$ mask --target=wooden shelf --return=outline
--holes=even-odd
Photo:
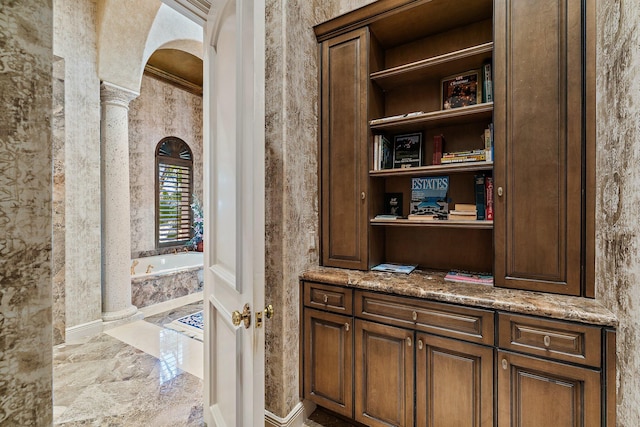
[[[488,103],[483,103],[470,106],[446,110],[440,110],[407,117],[397,117],[382,121],[376,121],[380,119],[370,121],[370,128],[373,130],[399,132],[410,132],[424,129],[462,124],[486,119],[491,122],[493,114],[493,102]]]
[[[451,228],[474,229],[493,229],[493,221],[486,221],[482,220],[470,221],[442,220],[424,221],[420,221],[404,219],[371,219],[370,221],[371,225],[378,226],[390,226],[413,227],[430,227]]]
[[[483,61],[491,58],[493,50],[493,41],[475,46],[426,59],[392,68],[372,73],[370,76],[371,80],[377,83],[382,89],[387,90],[397,87],[416,83],[426,80],[435,78],[439,79],[456,73],[463,72],[473,69],[480,68]]]
[[[466,173],[478,171],[491,170],[493,169],[493,162],[481,161],[476,162],[472,162],[437,165],[433,165],[417,167],[401,169],[401,168],[380,170],[371,170],[369,173],[371,177],[376,177],[383,178],[399,176],[414,176],[437,175],[445,173],[449,174],[462,173]]]

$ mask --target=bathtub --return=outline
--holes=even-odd
[[[132,260],[132,272],[131,280],[132,304],[139,308],[160,303],[201,291],[203,287],[203,252],[188,252],[139,258]],[[133,265],[137,261],[135,268]]]

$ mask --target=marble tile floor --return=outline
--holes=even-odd
[[[202,408],[202,343],[177,332],[163,328],[164,324],[202,309],[202,301],[172,309],[156,315],[111,329],[83,344],[63,345],[54,347],[54,425],[66,427],[86,426],[99,427],[204,427]],[[351,427],[355,426],[319,407],[304,424],[308,427]]]
[[[187,306],[141,320],[111,329],[83,344],[56,346],[54,350],[54,426],[144,427],[188,427],[203,426],[202,393],[203,348],[201,342],[174,331],[162,328],[163,324],[201,309],[201,304],[194,309]]]

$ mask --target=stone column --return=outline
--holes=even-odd
[[[105,323],[129,318],[137,313],[137,307],[132,305],[130,268],[131,260],[129,167],[128,112],[130,102],[140,94],[104,81],[101,85],[101,176],[102,232],[102,319]]]

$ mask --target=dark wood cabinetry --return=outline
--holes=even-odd
[[[480,427],[536,427],[541,426],[602,427],[615,425],[615,331],[600,326],[457,305],[339,286],[303,281],[301,292],[304,296],[303,313],[302,362],[303,396],[324,407],[369,426],[402,426],[437,427],[445,425]]]
[[[587,122],[587,106],[593,103],[594,76],[587,72],[588,61],[595,53],[594,46],[587,45],[584,38],[592,13],[591,0],[584,2],[572,0],[544,0],[533,2],[523,2],[511,0],[496,0],[494,32],[495,103],[495,184],[497,189],[495,232],[495,282],[499,286],[575,295],[593,292],[583,291],[581,271],[587,262],[583,249],[593,246],[593,238],[584,234],[588,227],[586,188],[587,175],[594,173],[591,162],[587,161],[588,148],[594,144],[594,136]]]
[[[355,419],[360,422],[369,426],[384,427],[391,425],[396,426],[413,426],[414,366],[414,349],[413,345],[414,333],[408,330],[371,322],[356,320],[355,339],[355,352],[358,356],[355,361]]]
[[[340,414],[351,417],[353,413],[353,333],[351,317],[309,309],[304,309],[304,358],[305,362],[304,381],[304,396],[320,405]]]
[[[416,427],[458,426],[463,427],[492,427],[494,418],[493,413],[493,348],[445,338],[419,333],[416,338]]]
[[[561,427],[591,427],[602,426],[601,411],[601,392],[600,371],[535,358],[498,350],[498,427],[548,426]]]
[[[321,45],[321,196],[323,265],[365,270],[382,261],[415,264],[427,269],[492,271],[496,286],[594,297],[594,281],[595,71],[595,0],[545,0],[533,2],[479,0],[472,3],[441,0],[382,0],[314,28]],[[384,212],[384,193],[403,193],[403,215],[409,214],[412,177],[443,175],[449,176],[449,205],[475,203],[474,175],[494,176],[494,221],[442,221],[428,223],[406,220],[379,220],[376,215]],[[494,101],[451,109],[442,109],[441,81],[445,76],[479,68],[486,62],[492,62]],[[392,140],[395,135],[421,132],[423,159],[419,168],[375,170],[374,135],[383,134]],[[494,126],[494,161],[440,165],[432,164],[433,136],[445,134],[445,152],[483,148],[480,136],[492,122]]]
[[[324,265],[347,268],[368,269],[368,212],[367,208],[368,176],[368,117],[369,33],[366,27],[333,38],[322,44],[322,84],[321,167],[322,245],[322,257]]]

